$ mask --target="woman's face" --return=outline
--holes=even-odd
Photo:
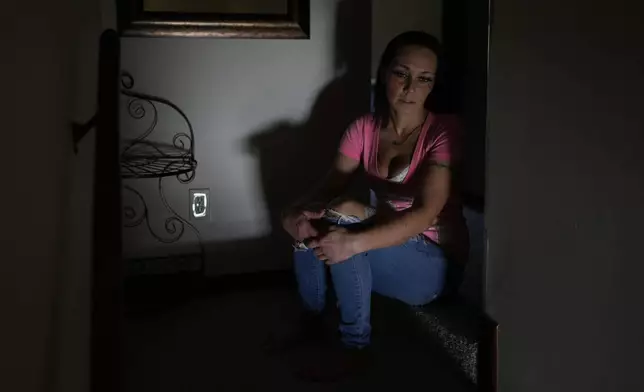
[[[437,66],[437,56],[433,51],[427,48],[418,46],[406,46],[401,48],[389,67],[386,72],[385,81],[386,79],[387,95],[389,103],[394,110],[406,112],[422,110],[426,99],[433,88]]]

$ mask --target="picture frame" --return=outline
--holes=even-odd
[[[187,2],[183,0],[117,0],[118,31],[122,36],[143,37],[203,37],[226,38],[288,39],[308,39],[310,35],[310,0],[195,0]]]

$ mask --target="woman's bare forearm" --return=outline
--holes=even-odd
[[[449,197],[451,176],[449,168],[444,167],[432,166],[427,174],[420,197],[416,200],[414,205],[409,209],[395,213],[391,218],[376,224],[362,232],[357,233],[355,239],[356,247],[359,252],[364,252],[369,250],[398,245],[405,242],[410,238],[425,231],[436,219],[444,207]]]
[[[423,208],[414,208],[394,213],[389,219],[379,222],[360,232],[356,233],[356,245],[358,253],[365,252],[370,250],[399,245],[404,243],[412,237],[421,233],[427,229],[436,218],[445,203],[438,200],[433,207]]]
[[[339,154],[334,163],[333,167],[314,188],[292,205],[291,209],[299,209],[306,206],[324,206],[334,199],[342,194],[346,189],[353,173],[359,165],[359,163],[344,156]]]
[[[326,205],[345,191],[347,187],[350,175],[348,174],[338,172],[333,168],[313,189],[304,196],[298,204],[301,205],[311,204],[316,205]]]

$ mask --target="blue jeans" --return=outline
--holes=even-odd
[[[439,246],[420,235],[401,245],[369,251],[355,255],[343,262],[329,266],[340,310],[341,322],[339,328],[343,343],[351,347],[363,347],[369,344],[371,335],[370,312],[371,292],[397,299],[411,305],[421,305],[429,303],[440,294],[444,285],[447,260]],[[294,255],[294,267],[300,295],[307,310],[316,313],[322,312],[326,304],[326,264],[318,259],[311,249],[296,249]]]

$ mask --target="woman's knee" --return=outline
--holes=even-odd
[[[312,265],[316,265],[320,262],[314,253],[314,249],[295,249],[293,253],[293,259],[296,266]]]

